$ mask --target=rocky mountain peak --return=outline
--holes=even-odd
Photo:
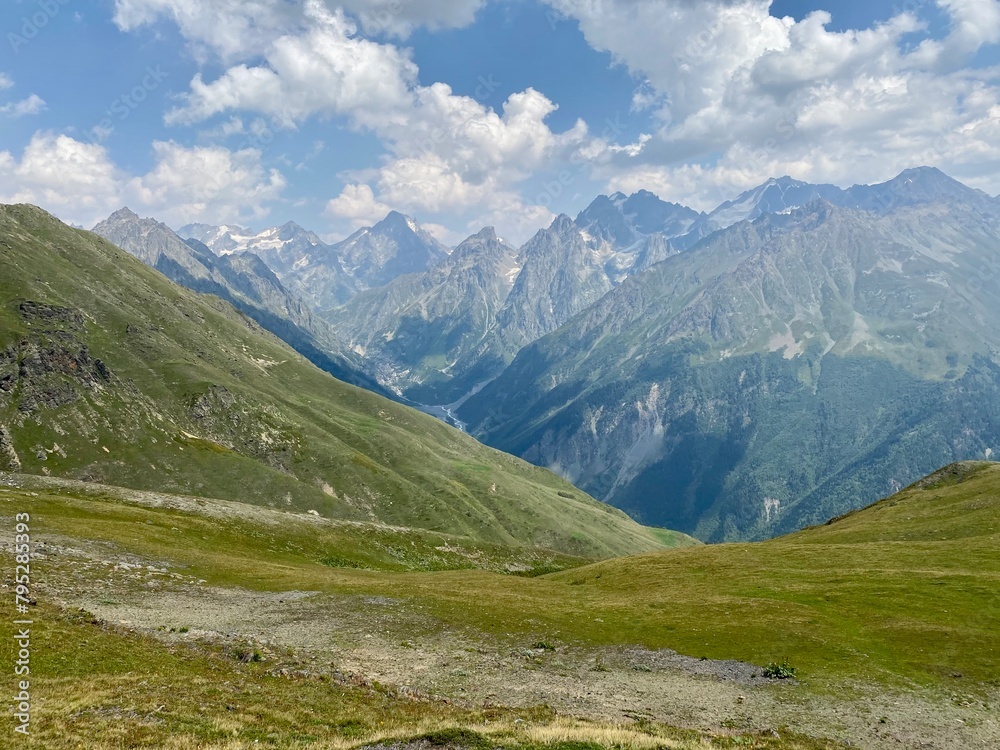
[[[577,227],[573,220],[567,214],[559,214],[549,226],[549,231],[563,234],[576,231]]]
[[[408,233],[415,234],[419,232],[419,227],[413,219],[397,211],[390,211],[385,218],[371,227],[371,231],[376,233],[383,232]]]
[[[996,204],[986,193],[969,187],[947,175],[935,167],[924,166],[905,170],[887,182],[873,185],[856,185],[845,191],[842,204],[884,214],[899,207],[947,203],[959,203],[995,211]]]
[[[137,220],[141,218],[127,206],[119,209],[111,214],[106,221]]]

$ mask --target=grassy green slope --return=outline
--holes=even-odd
[[[168,539],[173,546],[183,547],[189,561],[208,569],[218,568],[218,560],[235,557],[245,562],[242,573],[231,580],[237,586],[249,570],[313,564],[324,567],[386,572],[479,569],[530,576],[585,565],[593,560],[535,548],[516,548],[482,542],[472,538],[370,522],[320,518],[227,501],[149,492],[33,475],[0,475],[0,500],[9,500],[20,494],[11,487],[30,493],[32,510],[46,529],[71,537],[128,543],[150,552]]]
[[[111,542],[146,558],[170,560],[213,584],[274,591],[293,590],[391,596],[456,628],[473,628],[501,642],[523,643],[538,640],[569,645],[600,646],[639,645],[720,659],[737,659],[760,665],[788,658],[806,684],[821,690],[857,685],[943,687],[962,695],[979,695],[1000,689],[1000,519],[1000,464],[961,464],[873,506],[826,525],[767,542],[694,547],[619,559],[533,578],[499,575],[483,570],[396,573],[407,566],[382,567],[384,572],[334,568],[322,563],[315,549],[282,543],[281,528],[248,537],[238,525],[216,524],[211,536],[201,531],[205,522],[194,516],[59,494],[3,490],[4,499],[37,515],[39,532]]]
[[[604,644],[640,644],[653,648],[671,648],[690,655],[738,659],[761,665],[788,658],[802,677],[816,685],[845,685],[845,681],[906,686],[916,683],[975,693],[1000,686],[1000,463],[957,464],[875,505],[832,523],[766,542],[703,546],[609,561],[528,581],[480,580],[479,587],[490,587],[496,610],[475,614],[478,626],[513,632],[559,632],[565,640]],[[467,577],[450,573],[435,576],[433,593],[414,575],[385,589],[403,591],[418,587],[446,617],[468,618],[461,606],[461,589],[469,585]],[[518,601],[520,614],[509,614],[512,601]]]
[[[545,546],[569,554],[602,557],[661,548],[661,538],[544,470],[488,448],[432,418],[332,379],[219,299],[185,291],[96,235],[71,229],[39,209],[21,205],[0,208],[0,468],[100,481],[140,489],[194,494],[300,510],[313,509],[326,516],[378,521],[460,534],[488,543]]]
[[[979,685],[1000,686],[1000,499],[1000,464],[965,463],[953,465],[874,505],[823,525],[763,543],[719,545],[600,564],[551,576],[550,580],[585,589],[611,611],[653,609],[661,613],[640,615],[632,636],[699,655],[734,657],[761,664],[787,656],[807,676],[895,683],[943,684],[961,691]]]

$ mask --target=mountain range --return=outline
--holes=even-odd
[[[544,548],[563,554],[599,557],[662,548],[662,537],[547,471],[485,446],[436,419],[329,376],[221,298],[186,290],[98,235],[69,228],[39,208],[23,205],[0,207],[0,288],[5,302],[0,309],[0,470],[85,480],[138,489],[212,497],[337,518],[398,525],[454,534],[492,544]]]
[[[619,194],[598,197],[575,221],[562,215],[517,250],[498,238],[490,228],[459,245],[453,258],[428,271],[400,277],[323,314],[357,351],[376,364],[381,381],[418,402],[454,405],[503,370],[523,346],[552,331],[603,296],[630,275],[638,273],[686,247],[678,238],[687,235],[702,216],[690,209],[663,201],[643,190],[629,197]],[[461,325],[461,336],[445,335],[457,322]],[[471,312],[458,301],[473,300]],[[453,301],[442,307],[440,300]]]
[[[574,219],[563,214],[517,249],[486,228],[448,252],[409,218],[397,213],[333,246],[291,223],[255,234],[240,228],[193,225],[182,229],[228,260],[258,252],[279,280],[334,331],[331,348],[400,397],[465,428],[483,441],[553,470],[645,522],[682,529],[709,541],[772,536],[864,504],[951,460],[987,457],[1000,446],[992,404],[996,385],[1000,201],[927,167],[905,171],[886,183],[846,188],[777,177],[705,213],[661,200],[648,191],[600,196]]]
[[[318,366],[342,380],[383,394],[387,393],[376,380],[365,372],[366,366],[340,339],[304,298],[287,290],[271,269],[253,252],[216,256],[205,244],[193,239],[184,241],[164,224],[148,218],[143,219],[127,208],[123,208],[95,226],[93,231],[112,242],[177,283],[198,292],[214,294],[231,303],[262,326],[287,342]]]
[[[551,468],[647,522],[667,523],[710,541],[764,536],[823,520],[909,483],[950,457],[988,457],[1000,446],[999,277],[981,275],[1000,251],[1000,213],[967,203],[910,203],[881,215],[820,202],[782,214],[767,214],[717,232],[689,252],[677,255],[630,279],[556,331],[523,348],[509,368],[457,410],[472,432],[492,444]]]
[[[182,237],[198,240],[220,256],[254,253],[260,257],[289,288],[306,296],[317,310],[325,310],[343,304],[360,291],[383,285],[403,274],[426,271],[448,255],[449,250],[408,217],[392,210],[382,221],[371,227],[362,228],[341,242],[328,246],[315,234],[291,222],[255,234],[243,228],[200,224],[185,225],[177,232]]]

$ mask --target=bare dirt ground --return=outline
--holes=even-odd
[[[253,645],[276,672],[332,673],[394,686],[398,691],[468,705],[536,706],[545,703],[566,716],[617,721],[644,719],[709,731],[781,731],[783,727],[861,748],[919,748],[929,750],[997,749],[1000,745],[1000,729],[995,710],[1000,694],[984,702],[917,691],[890,695],[879,689],[853,686],[849,695],[821,695],[804,684],[764,679],[758,668],[738,662],[716,662],[638,648],[596,649],[555,645],[555,650],[536,648],[531,643],[491,642],[479,633],[448,628],[403,598],[322,595],[308,592],[267,593],[211,587],[162,561],[138,559],[107,544],[82,543],[49,535],[36,540],[39,569],[46,571],[36,590],[50,602],[87,609],[103,620],[170,640]]]

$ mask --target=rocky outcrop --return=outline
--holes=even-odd
[[[281,420],[275,410],[246,397],[239,397],[223,386],[214,385],[194,399],[190,409],[190,417],[199,434],[220,446],[253,457],[282,472],[291,473],[291,465],[297,443],[288,425]]]
[[[82,329],[84,325],[83,315],[78,310],[24,299],[19,305],[20,316],[30,323],[37,322],[52,330],[63,331],[67,329],[76,331]]]
[[[43,342],[22,340],[19,344],[0,353],[0,404],[5,400],[15,402],[18,410],[29,414],[42,409],[55,409],[74,402],[79,398],[81,389],[98,390],[114,379],[111,370],[103,361],[93,358],[87,346],[71,340],[64,342]]]
[[[83,391],[95,391],[101,389],[113,380],[114,376],[110,368],[101,360],[93,357],[87,346],[81,343],[78,338],[84,331],[84,317],[78,310],[26,300],[20,303],[18,308],[22,318],[34,329],[32,334],[0,352],[0,408],[14,406],[20,413],[31,414],[43,409],[55,409],[75,402]]]
[[[13,439],[7,426],[0,423],[0,470],[14,472],[19,472],[22,468],[20,459],[15,449]]]

